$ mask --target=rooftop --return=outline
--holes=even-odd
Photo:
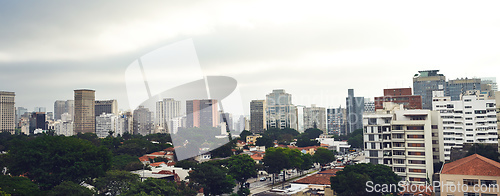
[[[441,174],[450,174],[465,175],[488,176],[500,176],[500,163],[497,162],[477,154],[474,154],[467,157],[449,163],[445,163],[441,172]]]

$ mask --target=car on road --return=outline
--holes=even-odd
[[[262,177],[261,176],[260,181],[266,181],[266,177]]]

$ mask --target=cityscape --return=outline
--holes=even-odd
[[[338,2],[262,1],[240,2],[212,1],[183,2],[160,1],[154,2],[108,1],[63,2],[50,0],[42,2],[10,1],[0,2],[0,95],[0,195],[179,195],[197,196],[222,195],[226,196],[247,195],[263,196],[282,195],[305,196],[318,195],[351,196],[355,195],[500,196],[500,104],[500,93],[496,79],[500,70],[500,27],[497,2]]]

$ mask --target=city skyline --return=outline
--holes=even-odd
[[[165,2],[154,4],[126,2],[80,2],[76,3],[32,2],[29,7],[26,2],[0,2],[0,12],[11,17],[0,17],[4,30],[0,34],[0,91],[16,92],[16,106],[25,108],[44,107],[51,111],[56,100],[72,100],[73,90],[87,88],[96,90],[96,100],[117,99],[119,109],[134,110],[129,108],[124,75],[125,70],[132,61],[147,52],[180,40],[192,38],[204,75],[230,76],[238,81],[245,113],[249,115],[250,101],[264,99],[266,94],[274,89],[284,89],[294,97],[293,105],[308,105],[315,104],[321,107],[345,107],[346,89],[355,89],[357,96],[372,98],[384,95],[382,89],[412,87],[412,76],[422,70],[439,70],[448,79],[499,76],[500,28],[496,5],[487,2],[470,4],[433,2],[431,6],[425,3],[387,2],[367,2],[360,4],[322,2],[305,4],[296,2],[219,2],[177,3]],[[147,14],[137,10],[148,10]]]

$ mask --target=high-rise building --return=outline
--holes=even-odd
[[[0,91],[0,131],[3,132],[9,132],[13,134],[15,130],[15,93],[13,92]]]
[[[433,110],[440,112],[443,123],[444,157],[446,161],[450,161],[451,149],[462,149],[465,143],[475,143],[498,144],[498,139],[497,118],[495,100],[481,98],[480,91],[469,91],[464,95],[461,96],[461,100],[452,101],[449,96],[442,96],[442,91],[440,92],[435,92],[435,96],[433,98]]]
[[[365,151],[365,160],[370,163],[375,164],[383,164],[389,166],[404,181],[414,184],[422,184],[428,180],[433,181],[434,163],[444,162],[442,135],[442,123],[439,112],[427,110],[405,110],[402,106],[392,103],[384,103],[384,110],[378,110],[372,114],[368,114],[363,117],[363,121],[364,127],[363,136]]]
[[[104,113],[105,114],[114,114],[115,116],[118,115],[118,109],[117,100],[96,100],[95,103],[95,115],[96,117],[99,116]]]
[[[155,117],[156,122],[155,124],[163,129],[167,131],[167,133],[173,133],[172,130],[176,128],[169,126],[172,125],[168,122],[173,119],[178,117],[181,116],[181,102],[175,100],[171,98],[167,98],[160,101],[156,102],[156,119]]]
[[[374,113],[375,111],[375,104],[373,100],[372,102],[370,98],[369,98],[364,98],[364,113]]]
[[[77,133],[81,132],[84,133],[95,133],[95,90],[81,89],[77,90],[74,90],[74,132]]]
[[[311,107],[304,107],[303,110],[304,130],[306,130],[310,128],[316,128],[321,130],[325,134],[327,134],[326,123],[326,112],[325,108],[321,107],[318,107],[314,104],[312,104]]]
[[[73,122],[74,120],[75,115],[74,113],[75,109],[74,108],[75,103],[74,100],[67,100],[65,106],[65,113],[68,113],[70,116],[72,120]]]
[[[383,109],[383,103],[388,102],[392,102],[398,104],[403,105],[405,109],[422,109],[422,99],[420,95],[412,95],[412,89],[410,88],[396,88],[392,89],[384,89],[384,96],[380,97],[375,97],[375,110],[379,109]]]
[[[29,121],[29,135],[34,134],[35,129],[47,130],[46,123],[46,114],[43,112],[32,112]]]
[[[60,100],[56,100],[54,103],[54,119],[57,120],[61,119],[61,115],[66,112],[68,112],[65,110],[66,106],[66,101]]]
[[[16,125],[15,124],[16,128],[20,127],[18,125],[20,120],[23,115],[28,112],[28,109],[23,107],[16,107],[16,112],[15,123]],[[28,115],[30,114],[25,114]]]
[[[419,74],[415,74],[413,78],[413,87],[414,95],[420,95],[422,99],[422,109],[432,109],[432,92],[437,90],[441,90],[446,91],[446,77],[442,74],[438,74],[439,70],[427,70],[423,71],[419,71]]]
[[[57,135],[71,136],[74,135],[73,129],[74,127],[71,115],[65,112],[66,113],[61,114],[61,119],[57,120],[56,124],[55,125],[55,131]]]
[[[190,100],[186,101],[186,112],[187,118],[186,122],[188,127],[217,127],[219,123],[218,105],[218,101],[213,99],[206,99],[202,100]]]
[[[356,130],[357,129],[362,129],[363,127],[363,123],[364,101],[364,97],[355,97],[354,94],[354,89],[348,89],[348,97],[346,97],[346,134],[348,134]]]
[[[230,131],[234,130],[233,123],[233,118],[231,113],[225,113],[221,111],[219,111],[220,115],[220,118],[219,119],[221,124],[225,124]],[[227,129],[225,129],[223,130],[227,131]]]
[[[465,78],[466,79],[462,78],[460,79],[450,80],[445,84],[447,84],[445,90],[445,96],[446,96],[450,97],[452,102],[453,101],[460,100],[461,96],[466,92],[471,90],[475,91],[476,90],[481,90],[481,79],[477,79],[475,78],[471,79]]]
[[[46,113],[47,111],[46,112],[46,107],[34,107],[34,111],[32,112],[42,112]]]
[[[327,124],[328,134],[337,135],[345,135],[345,129],[346,113],[346,109],[339,106],[338,108],[333,108],[327,109]]]
[[[154,128],[154,123],[152,118],[154,114],[152,113],[154,112],[150,112],[148,108],[144,108],[143,106],[139,106],[133,113],[133,128],[134,134],[146,135],[151,134],[151,132]]]
[[[96,117],[96,133],[97,137],[102,138],[109,137],[111,131],[112,135],[116,137],[118,135],[117,128],[118,118],[115,114],[111,113],[102,113],[101,115],[97,116]]]
[[[291,94],[286,93],[284,89],[277,89],[272,91],[272,93],[266,95],[266,102],[267,106],[266,115],[266,124],[267,128],[277,128],[282,129],[287,128],[298,129],[298,112],[296,107],[292,103],[292,98]]]
[[[250,131],[253,133],[262,133],[267,129],[266,126],[266,101],[264,100],[252,100],[250,104]]]

